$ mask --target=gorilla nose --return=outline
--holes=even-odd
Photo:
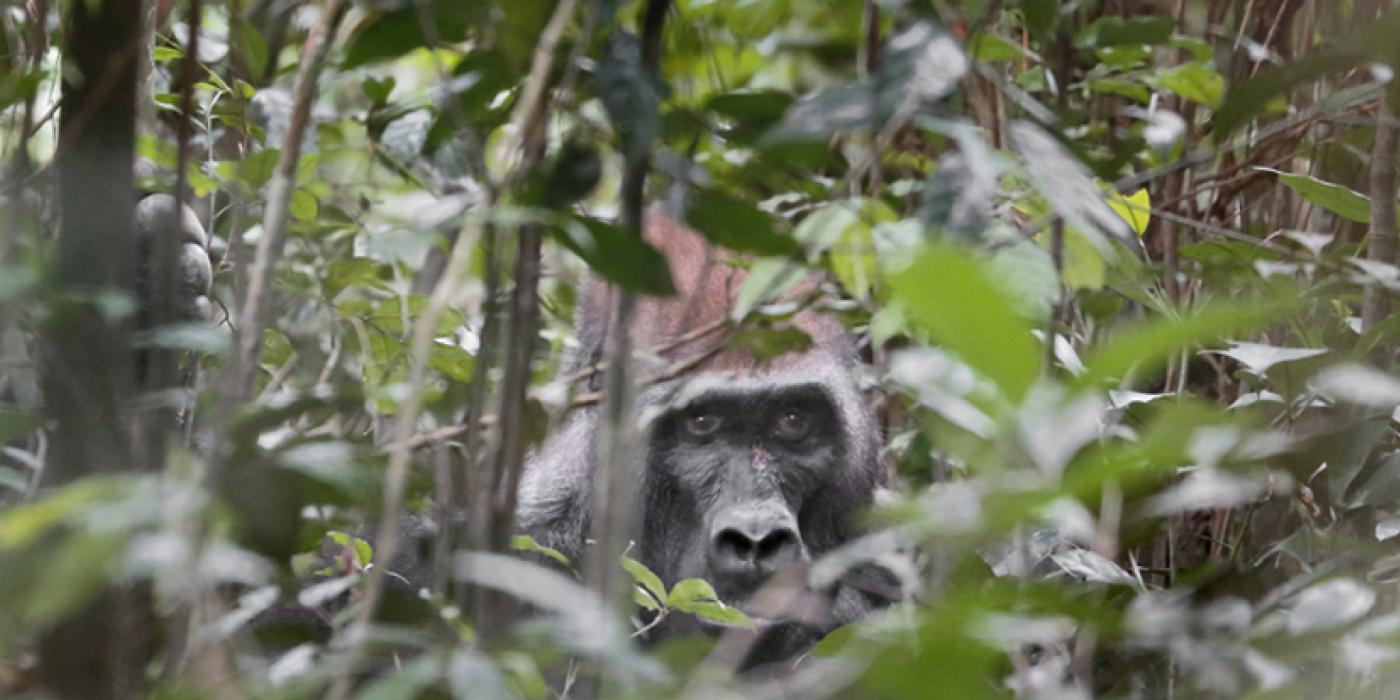
[[[786,510],[760,507],[732,510],[717,519],[713,525],[709,553],[710,564],[716,575],[741,577],[766,576],[783,567],[801,560],[803,556],[803,546],[793,520]]]

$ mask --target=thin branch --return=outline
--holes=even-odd
[[[231,374],[225,390],[226,404],[239,405],[249,396],[256,375],[268,305],[268,291],[285,244],[290,203],[294,189],[303,136],[309,122],[319,74],[347,7],[343,0],[328,0],[317,23],[308,34],[303,50],[303,58],[294,81],[292,109],[289,124],[269,187],[261,234],[249,276],[245,299],[241,307],[235,354]]]
[[[467,269],[471,253],[470,236],[459,236],[453,247],[447,269],[436,286],[423,313],[414,326],[408,382],[409,394],[400,405],[395,421],[393,445],[385,478],[382,512],[375,541],[377,565],[369,570],[364,590],[364,597],[353,621],[347,631],[349,666],[352,670],[363,653],[363,647],[384,589],[388,566],[398,548],[399,522],[412,454],[411,443],[423,404],[427,381],[428,361],[438,324]],[[333,700],[343,700],[351,689],[355,675],[352,671],[338,677],[329,694]]]
[[[1368,258],[1372,261],[1392,265],[1396,264],[1397,250],[1397,227],[1395,202],[1397,198],[1397,128],[1390,123],[1393,112],[1390,100],[1390,90],[1380,95],[1378,119],[1370,167],[1371,220],[1368,233],[1369,241]],[[1389,293],[1381,284],[1372,284],[1365,288],[1362,311],[1362,329],[1367,331],[1386,318],[1390,310]]]
[[[608,349],[608,361],[599,446],[593,498],[593,537],[598,544],[597,551],[585,560],[585,582],[612,605],[626,605],[628,585],[617,564],[631,537],[634,493],[636,478],[631,469],[636,439],[632,410],[635,389],[630,370],[632,349],[631,320],[636,298],[625,289],[618,289]],[[650,142],[630,145],[621,190],[623,227],[641,240],[644,226],[643,202],[646,182],[650,168]],[[669,0],[647,0],[640,49],[641,72],[644,80],[656,80],[659,76],[661,38],[670,4]]]

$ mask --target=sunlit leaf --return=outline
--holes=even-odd
[[[1108,204],[1128,225],[1139,237],[1144,235],[1150,223],[1151,217],[1151,198],[1149,192],[1146,188],[1142,188],[1126,196],[1115,193],[1110,194],[1108,198]]]
[[[1372,368],[1354,364],[1348,364],[1330,368],[1317,375],[1310,383],[1314,389],[1339,401],[1388,410],[1400,406],[1400,379]]]
[[[1030,324],[1016,314],[1014,303],[986,271],[985,264],[963,251],[947,245],[933,244],[905,271],[889,280],[896,296],[914,321],[927,330],[941,346],[956,353],[961,360],[995,382],[1009,400],[1018,402],[1039,374],[1041,362],[1039,345],[1031,333]]]
[[[1352,578],[1337,578],[1314,585],[1304,590],[1292,604],[1288,620],[1288,631],[1295,635],[1347,625],[1361,618],[1372,608],[1376,599],[1376,592]]]
[[[571,563],[566,556],[554,548],[541,545],[531,535],[520,534],[511,537],[510,544],[512,550],[535,553],[548,557],[566,567],[570,567]]]
[[[1262,376],[1274,365],[1322,356],[1329,351],[1325,348],[1289,348],[1246,342],[1232,342],[1229,349],[1219,352],[1241,363],[1252,373]]]
[[[1225,80],[1214,67],[1205,62],[1194,62],[1181,65],[1163,72],[1160,76],[1162,86],[1189,100],[1213,109],[1218,109],[1222,103],[1225,87]]]
[[[631,557],[621,556],[621,565],[639,586],[643,587],[655,600],[664,602],[668,601],[667,591],[660,578],[644,565]]]

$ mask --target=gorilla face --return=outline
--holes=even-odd
[[[843,481],[842,473],[848,470],[843,426],[832,396],[819,384],[736,385],[709,388],[676,405],[653,424],[642,492],[644,533],[640,546],[643,561],[670,583],[690,577],[707,579],[726,603],[744,608],[753,594],[776,572],[819,555],[844,538],[847,512],[831,512],[824,491]]]

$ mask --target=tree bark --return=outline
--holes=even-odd
[[[131,314],[113,313],[135,297],[133,160],[135,143],[137,66],[141,49],[142,0],[106,0],[102,3],[72,2],[64,57],[71,69],[64,72],[57,166],[61,221],[53,283],[59,300],[46,327],[48,347],[44,381],[45,409],[55,427],[43,479],[45,487],[61,486],[93,474],[131,471],[142,466],[133,459],[132,425],[129,404],[136,383],[127,338]],[[53,625],[39,640],[41,678],[51,691],[63,698],[139,698],[151,646],[149,594],[139,588],[109,589],[90,606]]]

